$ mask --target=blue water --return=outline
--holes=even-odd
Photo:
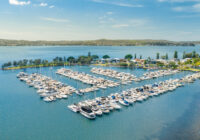
[[[29,59],[33,59],[42,58],[50,60],[55,57],[57,56],[64,57],[62,56],[70,57],[68,56],[73,56],[77,57],[81,55],[87,55],[89,51],[92,54],[96,54],[100,56],[101,57],[106,54],[114,58],[116,57],[121,58],[125,58],[123,57],[127,54],[132,54],[133,56],[136,52],[138,59],[141,54],[144,58],[152,57],[150,58],[154,58],[156,57],[156,53],[160,52],[160,56],[162,55],[166,55],[167,52],[169,56],[169,58],[172,58],[174,54],[174,51],[178,51],[178,55],[181,59],[184,51],[189,53],[190,52],[195,51],[199,53],[200,53],[200,46],[193,47],[177,46],[169,47],[171,46],[152,46],[154,47],[148,46],[97,46],[51,46],[53,47],[45,46],[33,46],[23,47],[17,46],[15,47],[0,47],[0,63],[16,60],[25,59],[23,58]]]
[[[135,104],[129,107],[123,107],[123,109],[119,111],[113,111],[112,113],[98,117],[93,121],[89,120],[78,114],[74,113],[67,109],[67,105],[87,99],[92,99],[99,96],[104,96],[133,87],[137,87],[141,85],[154,83],[159,81],[163,81],[172,78],[179,78],[190,73],[188,72],[184,72],[173,75],[145,81],[138,83],[134,83],[114,88],[107,89],[92,93],[88,93],[84,96],[80,97],[76,95],[71,96],[65,100],[61,100],[51,103],[46,103],[41,100],[34,88],[30,88],[24,83],[20,81],[16,78],[16,74],[21,71],[24,71],[28,73],[37,72],[51,77],[62,82],[73,86],[76,88],[88,87],[89,86],[76,81],[55,74],[55,71],[61,67],[56,67],[52,69],[48,68],[5,71],[0,71],[0,140],[36,140],[34,139],[43,140],[61,140],[65,139],[70,140],[123,140],[127,140],[131,139],[138,140],[147,140],[151,139],[160,140],[192,139],[196,140],[200,139],[200,101],[200,93],[199,89],[200,83],[199,79],[195,83],[189,84],[174,91],[161,96],[152,98],[144,102]],[[53,57],[59,55],[61,56],[66,55],[81,55],[90,51],[95,54],[104,54],[105,51],[114,57],[122,56],[130,51],[131,47],[108,47],[108,49],[105,47],[90,47],[86,49],[79,47],[75,48],[71,47],[35,47],[18,47],[21,49],[4,47],[0,49],[0,61],[25,58],[33,58],[42,57],[51,59]],[[140,47],[135,47],[138,52],[142,51],[146,54],[151,55],[159,50],[170,52],[173,54],[174,47],[160,47],[153,48],[152,53],[148,53],[148,51],[144,50]],[[146,72],[146,70],[138,69],[130,69],[109,67],[113,69],[120,71],[133,73],[138,76]],[[66,67],[74,70],[91,74],[90,70],[92,66],[76,66],[72,67]],[[176,47],[180,49],[191,51],[190,47]],[[196,49],[197,52],[199,47],[193,47],[192,49]],[[109,79],[116,80],[108,77],[102,76]],[[80,51],[75,50],[79,48]]]

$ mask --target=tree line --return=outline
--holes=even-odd
[[[72,56],[67,57],[58,57],[58,56],[52,59],[54,60],[50,61],[49,61],[45,59],[28,59],[18,60],[10,61],[6,63],[2,64],[2,69],[4,69],[10,67],[23,67],[30,66],[34,67],[45,66],[61,66],[66,64],[69,65],[77,64],[84,65],[89,65],[94,60],[98,60],[99,58],[99,56],[97,55],[91,55],[91,54],[89,51],[87,56],[82,55],[77,58],[76,58]],[[106,59],[110,58],[110,56],[109,55],[105,55],[101,58]]]

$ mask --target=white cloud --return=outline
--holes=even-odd
[[[148,21],[145,19],[134,19],[130,20],[131,25],[134,26],[141,26],[145,25]]]
[[[47,21],[56,22],[65,23],[70,21],[66,19],[61,19],[53,18],[45,17],[40,19]]]
[[[109,15],[112,15],[114,13],[110,11],[105,14]]]
[[[175,7],[171,9],[175,10],[173,11],[181,12],[186,10],[188,8],[186,7]]]
[[[28,5],[32,2],[28,1],[23,1],[13,0],[9,0],[9,4],[14,5],[18,5],[22,6],[24,5]]]
[[[40,3],[40,5],[38,6],[45,7],[49,5],[46,3]]]
[[[114,28],[118,28],[129,27],[129,25],[127,24],[116,24],[111,26]]]
[[[177,12],[200,12],[200,3],[196,4],[195,4],[191,6],[183,6],[173,7],[172,9]]]
[[[200,0],[156,0],[159,2],[180,2],[178,3],[185,2],[200,2]]]
[[[48,7],[50,8],[54,8],[56,6],[52,5],[50,6]]]
[[[193,5],[193,9],[198,12],[200,12],[200,3]]]
[[[109,2],[105,0],[91,0],[92,2],[101,3],[113,5],[124,7],[136,7],[140,8],[144,6],[143,5],[137,4],[124,3],[120,2],[113,2],[111,1]]]

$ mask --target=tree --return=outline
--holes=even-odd
[[[84,64],[90,64],[92,60],[92,58],[87,56],[79,56],[77,60],[79,62],[77,63]]]
[[[162,62],[157,61],[159,62],[156,63],[158,67],[163,67],[164,65],[164,63]]]
[[[131,68],[135,67],[135,63],[133,62],[132,61],[129,65],[130,69]]]
[[[160,58],[160,54],[158,52],[156,55],[156,59],[159,59]]]
[[[185,56],[185,58],[192,58],[192,53],[186,53]]]
[[[29,61],[29,65],[33,65],[33,60],[31,58]]]
[[[166,56],[161,56],[161,60],[162,58],[163,60],[166,59]]]
[[[174,53],[174,58],[177,59],[178,57],[178,52],[176,50]]]
[[[166,53],[165,59],[168,60],[168,53]]]
[[[186,54],[184,50],[183,55],[183,59],[187,58],[186,57]]]
[[[140,59],[142,59],[142,55],[140,55]]]
[[[67,60],[65,56],[63,58],[64,63],[65,62],[67,61]]]
[[[170,62],[169,65],[169,67],[174,69],[178,67],[177,66],[175,62]]]
[[[127,54],[125,57],[125,59],[131,60],[133,57],[131,54]]]
[[[13,61],[13,65],[15,68],[18,64],[17,63],[17,61]]]
[[[88,57],[92,56],[91,55],[91,52],[88,52]]]
[[[44,65],[48,65],[48,60],[42,60],[42,64]]]
[[[199,56],[200,55],[195,52],[197,51],[193,51],[192,54],[192,58],[198,58]]]
[[[105,55],[104,54],[103,59],[109,59],[111,57],[109,55]]]
[[[41,63],[41,59],[35,59],[34,62],[35,65],[40,65]]]
[[[64,58],[60,57],[58,58],[59,62],[62,62],[64,60],[62,59]]]
[[[23,66],[26,66],[28,64],[28,60],[26,59],[24,59],[23,62]]]
[[[67,62],[72,63],[76,62],[75,61],[75,58],[72,56],[71,56],[67,58]]]
[[[137,54],[135,52],[134,58],[136,59],[137,58]]]
[[[123,62],[122,62],[118,64],[122,67],[127,67],[129,65],[127,63]]]
[[[92,60],[96,60],[100,58],[99,57],[98,55],[92,55]]]

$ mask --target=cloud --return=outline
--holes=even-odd
[[[143,7],[143,5],[137,4],[124,3],[120,2],[116,2],[108,1],[110,2],[103,0],[91,0],[92,2],[101,3],[112,5],[124,7],[135,7],[139,8]]]
[[[130,22],[131,26],[135,26],[133,27],[138,26],[142,26],[148,23],[149,22],[145,19],[131,19]]]
[[[112,15],[114,13],[110,11],[105,14],[109,15]]]
[[[48,7],[50,8],[54,8],[56,6],[52,5],[50,6]]]
[[[120,28],[129,27],[129,25],[127,24],[115,24],[111,26],[114,28]]]
[[[177,12],[200,12],[200,3],[196,4],[195,4],[191,6],[182,6],[174,7],[171,9]]]
[[[28,1],[23,1],[13,0],[9,0],[9,4],[14,5],[18,5],[22,6],[24,5],[28,5],[32,2]]]
[[[180,2],[178,3],[187,2],[200,2],[200,0],[156,0],[159,2]]]
[[[56,22],[65,23],[70,21],[66,19],[61,19],[53,18],[45,17],[40,19],[47,21]]]
[[[41,7],[45,7],[49,5],[46,3],[40,3],[39,7],[40,6]]]

